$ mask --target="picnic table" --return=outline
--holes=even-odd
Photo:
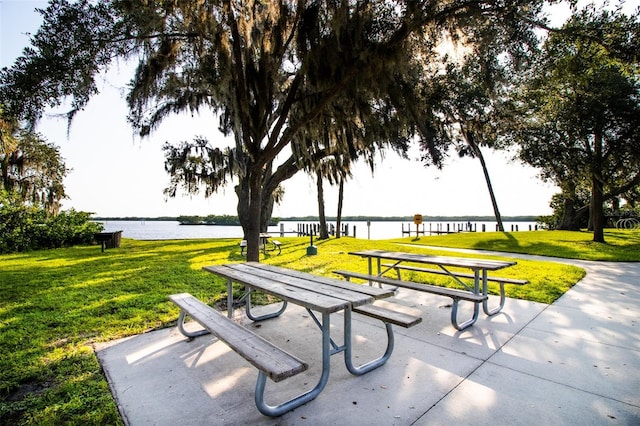
[[[267,345],[255,336],[248,335],[251,331],[225,318],[224,322],[210,312],[202,312],[203,308],[191,295],[170,295],[171,300],[180,305],[182,309],[178,324],[183,334],[193,338],[202,332],[188,332],[182,327],[185,311],[190,314],[208,330],[216,335],[260,370],[256,386],[255,403],[261,413],[270,416],[278,416],[315,398],[324,388],[329,378],[331,356],[343,352],[346,368],[351,374],[361,375],[381,366],[389,359],[393,350],[394,340],[392,324],[409,327],[420,322],[420,318],[372,305],[374,301],[392,296],[394,291],[363,285],[358,285],[340,280],[254,262],[208,266],[202,269],[227,279],[228,290],[228,317],[233,319],[233,283],[244,285],[245,293],[242,298],[245,302],[246,316],[253,321],[261,321],[279,316],[285,311],[288,302],[304,307],[321,331],[322,370],[318,383],[311,389],[296,397],[275,406],[267,404],[264,399],[266,376],[278,381],[306,369],[306,364],[286,353],[272,355],[279,350],[271,344]],[[352,311],[384,321],[387,334],[387,346],[383,355],[359,366],[354,365],[352,357]],[[255,290],[272,295],[282,300],[282,306],[271,312],[257,316],[252,312],[251,295]],[[340,346],[332,339],[330,329],[330,315],[342,312],[344,319],[343,342]],[[275,359],[271,366],[261,365],[260,360],[266,357]],[[229,327],[241,327],[230,332],[226,331]],[[250,344],[244,345],[238,340],[246,340]],[[238,333],[244,337],[238,338]],[[286,368],[281,368],[284,363]]]
[[[267,233],[260,233],[259,238],[259,246],[262,251],[266,255],[268,251],[273,251],[277,250],[279,255],[281,252],[281,243],[277,240],[273,240],[271,235]],[[247,246],[247,241],[243,239],[240,243],[241,250],[241,254],[244,255],[244,252]]]
[[[370,285],[374,282],[447,296],[453,299],[451,322],[456,329],[462,330],[474,324],[478,317],[480,303],[486,315],[491,316],[501,311],[505,301],[504,284],[524,284],[528,281],[508,278],[489,277],[488,271],[494,271],[513,266],[517,262],[443,256],[425,255],[421,254],[378,250],[368,250],[363,251],[350,252],[350,254],[366,258],[368,262],[368,274],[361,274],[349,271],[333,271],[347,278],[358,278],[368,280]],[[403,281],[400,274],[401,270],[447,275],[453,279],[462,286],[464,290],[447,288],[426,284]],[[474,303],[473,314],[469,320],[459,323],[457,319],[458,300],[466,300]],[[488,305],[488,281],[500,282],[500,304],[491,310]],[[397,275],[397,280],[382,276],[389,271],[395,271]],[[454,267],[470,269],[472,274],[450,270]],[[435,270],[409,264],[423,264],[435,266]],[[461,278],[470,278],[474,281],[471,286],[464,282]]]
[[[110,232],[102,232],[94,233],[94,239],[101,244],[101,251],[104,252],[106,248],[116,248],[120,247],[121,240],[122,230],[118,231]]]

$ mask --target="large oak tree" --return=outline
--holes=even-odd
[[[238,199],[238,214],[248,241],[247,260],[258,260],[258,236],[280,184],[301,170],[311,171],[326,158],[339,156],[345,163],[363,157],[372,163],[375,153],[390,146],[402,152],[415,135],[422,140],[427,157],[438,162],[448,140],[427,105],[416,109],[416,94],[419,80],[427,79],[443,60],[436,50],[451,37],[474,34],[467,39],[478,45],[496,43],[513,52],[532,40],[532,28],[543,4],[535,1],[507,0],[310,1],[306,0],[254,1],[225,0],[193,1],[137,1],[115,0],[102,2],[53,0],[44,13],[44,24],[33,38],[33,48],[27,49],[12,69],[2,71],[0,96],[14,115],[35,122],[46,107],[71,97],[70,119],[97,91],[96,77],[120,58],[139,62],[128,95],[131,122],[142,136],[156,129],[165,117],[182,112],[211,112],[218,120],[218,129],[233,138],[230,146],[217,147],[204,138],[167,147],[167,168],[173,178],[167,193],[174,194],[181,185],[190,191],[203,186],[208,194],[222,186],[234,182]],[[320,137],[328,126],[334,137]]]
[[[59,210],[61,201],[66,197],[63,181],[69,170],[67,168],[58,148],[49,142],[41,135],[27,129],[20,129],[15,121],[4,117],[0,108],[0,189],[11,195],[10,199],[18,200],[23,203],[42,207],[48,214],[56,214]]]
[[[580,187],[586,185],[590,188],[590,227],[594,232],[593,241],[604,242],[604,202],[640,186],[640,80],[639,76],[640,24],[639,16],[629,17],[617,11],[598,10],[591,5],[573,16],[560,31],[553,32],[545,44],[540,61],[523,90],[526,108],[525,118],[514,133],[521,147],[521,158],[530,164],[541,169],[546,177],[554,180],[566,195],[564,226],[569,227],[575,226],[575,216],[582,206],[575,206],[575,192]]]

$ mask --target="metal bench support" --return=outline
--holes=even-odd
[[[258,409],[262,414],[272,417],[277,417],[306,403],[316,398],[324,388],[328,382],[330,370],[330,358],[331,354],[330,345],[330,315],[322,313],[322,362],[323,366],[321,376],[318,382],[314,388],[281,404],[274,406],[267,404],[264,399],[264,395],[266,383],[266,376],[260,372],[257,381],[255,391],[255,402]]]
[[[461,331],[473,325],[477,320],[479,313],[479,303],[474,302],[473,313],[472,317],[466,321],[459,323],[457,318],[458,310],[458,306],[460,299],[456,298],[452,298],[453,300],[451,314],[451,324],[456,330]]]
[[[191,338],[211,333],[252,364],[258,369],[258,376],[255,389],[255,402],[258,409],[262,414],[269,416],[279,416],[315,398],[322,390],[328,381],[329,373],[327,362],[319,382],[314,389],[280,404],[273,406],[267,404],[264,399],[266,378],[270,377],[275,382],[285,379],[306,370],[308,365],[260,337],[249,330],[216,312],[211,308],[189,294],[184,293],[170,296],[171,300],[181,308],[178,320],[178,327],[181,333]],[[186,315],[190,316],[205,328],[194,332],[185,331],[184,322]],[[328,342],[328,333],[323,333],[323,359],[329,357]],[[327,332],[329,326],[328,313],[327,318]]]
[[[385,322],[385,326],[387,335],[387,345],[384,354],[378,358],[370,361],[358,367],[353,364],[352,355],[352,344],[346,345],[345,352],[345,364],[348,371],[352,374],[357,376],[365,374],[372,370],[382,366],[390,357],[393,351],[395,339],[391,323]],[[348,341],[352,342],[351,315],[352,313],[350,309],[344,310],[344,317],[345,339],[349,339]]]

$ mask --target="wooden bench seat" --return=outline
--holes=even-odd
[[[379,300],[371,304],[364,305],[352,308],[354,312],[374,318],[384,322],[407,328],[413,327],[422,321],[422,318],[406,311],[402,306],[393,306],[396,304],[390,303],[386,300]]]
[[[405,288],[417,291],[450,297],[453,301],[452,305],[451,320],[452,325],[458,330],[462,330],[474,324],[477,319],[479,311],[479,304],[487,300],[487,295],[475,294],[469,291],[449,288],[434,285],[418,283],[385,277],[343,270],[335,270],[334,273],[342,276],[348,280],[355,278],[377,283],[389,285],[396,287]],[[458,322],[457,318],[458,304],[460,300],[466,300],[474,303],[474,310],[472,318],[462,323]]]
[[[308,368],[308,364],[279,348],[241,325],[236,323],[186,292],[169,296],[171,301],[181,308],[181,312],[178,325],[182,333],[190,337],[205,334],[204,330],[197,332],[183,332],[184,315],[188,315],[202,326],[209,332],[225,343],[260,371],[275,382],[280,381],[304,371]]]

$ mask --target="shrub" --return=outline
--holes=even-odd
[[[39,249],[63,247],[84,244],[90,244],[93,240],[94,233],[100,232],[104,225],[90,221],[90,213],[77,211],[73,209],[54,215],[47,214],[44,208],[23,203],[5,192],[0,194],[0,253],[21,252]]]

